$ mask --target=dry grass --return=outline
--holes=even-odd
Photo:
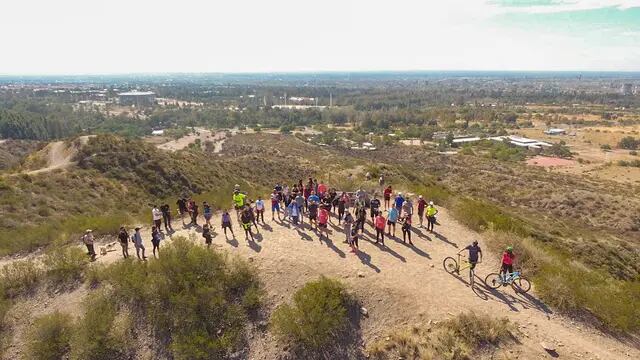
[[[453,360],[475,359],[479,353],[494,351],[502,345],[516,341],[512,333],[514,329],[507,319],[494,319],[486,315],[479,315],[472,312],[460,314],[454,318],[434,325],[429,324],[408,329],[391,334],[384,340],[374,343],[368,350],[371,357],[382,360],[389,359],[411,359],[430,360],[434,359]]]

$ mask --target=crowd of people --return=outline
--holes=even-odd
[[[378,194],[375,190],[370,194],[361,187],[353,193],[343,191],[339,192],[323,183],[311,178],[305,183],[301,180],[291,186],[276,184],[267,201],[271,204],[271,222],[288,222],[294,226],[302,226],[306,221],[312,230],[318,232],[320,241],[324,239],[328,240],[330,235],[329,224],[335,225],[342,230],[344,242],[349,245],[351,253],[359,252],[359,239],[364,235],[368,217],[375,236],[375,243],[385,247],[385,236],[396,237],[396,225],[400,225],[403,242],[413,246],[412,237],[412,229],[415,217],[420,228],[424,228],[429,232],[434,232],[438,211],[433,201],[428,201],[420,194],[416,198],[394,191],[391,185],[385,186],[383,176],[378,180],[383,200],[378,199]],[[243,230],[246,241],[255,241],[255,235],[259,233],[259,224],[265,225],[266,202],[259,194],[254,201],[236,184],[232,196],[232,207],[236,214],[236,221]],[[200,207],[193,198],[182,197],[176,201],[177,211],[183,226],[193,226],[200,227],[198,220],[201,208],[204,220],[201,233],[207,246],[212,246],[215,228],[212,223],[213,207],[205,200]],[[166,203],[160,206],[154,205],[151,210],[152,223],[151,232],[152,251],[155,258],[160,255],[160,244],[165,232],[169,234],[173,233],[171,206]],[[129,241],[135,245],[137,259],[146,260],[145,250],[139,226],[130,235],[124,226],[119,229],[118,237],[124,259],[129,257]],[[232,214],[225,208],[221,213],[221,227],[227,240],[236,236],[233,229]],[[513,253],[511,246],[503,255],[501,273],[512,273]],[[96,256],[92,231],[88,229],[82,239],[87,247],[88,254],[93,260]],[[475,265],[481,252],[476,242],[460,251],[469,250],[469,260]]]

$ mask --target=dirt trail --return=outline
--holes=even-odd
[[[442,267],[444,257],[452,255],[476,238],[484,245],[482,236],[466,228],[450,217],[445,209],[440,210],[439,221],[445,225],[436,227],[437,235],[414,227],[413,247],[403,244],[401,238],[386,239],[386,249],[373,244],[370,223],[360,244],[361,253],[357,255],[350,253],[339,227],[332,227],[331,241],[319,241],[318,234],[308,228],[305,222],[304,231],[289,224],[267,219],[267,224],[259,227],[260,232],[254,243],[246,242],[239,226],[234,222],[236,239],[226,239],[219,226],[219,217],[214,217],[216,229],[214,246],[248,259],[257,265],[268,295],[268,305],[273,306],[290,299],[293,292],[307,281],[324,275],[341,278],[362,300],[370,315],[361,322],[363,341],[368,343],[385,337],[392,327],[442,320],[469,309],[499,317],[505,316],[519,324],[519,346],[514,346],[509,358],[532,359],[551,357],[539,346],[542,341],[555,344],[560,358],[581,359],[613,359],[640,358],[640,351],[588,327],[556,314],[536,298],[534,290],[525,295],[517,294],[510,287],[492,291],[483,285],[481,279],[498,268],[498,256],[485,250],[485,260],[478,268],[476,286],[472,289],[468,284],[468,276],[455,277],[445,272]],[[258,339],[252,346],[252,358],[274,359],[279,351],[272,339]],[[165,246],[174,236],[183,236],[204,244],[199,227],[182,227],[181,221],[173,220],[177,231],[160,244]],[[98,258],[97,263],[110,263],[121,259],[120,246],[115,244],[112,251]],[[152,259],[149,228],[141,230],[148,255]],[[131,246],[130,253],[135,257],[135,250]]]
[[[57,141],[48,144],[44,151],[47,151],[47,166],[39,169],[24,172],[25,174],[32,175],[51,171],[57,169],[62,169],[74,164],[72,160],[79,150],[72,145],[69,147],[65,141]],[[86,144],[90,136],[83,136],[79,138],[82,145]]]

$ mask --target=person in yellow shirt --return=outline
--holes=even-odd
[[[435,223],[436,223],[436,215],[438,211],[435,207],[433,201],[430,201],[429,204],[426,209],[427,220],[428,222],[427,226],[427,230],[433,232]]]

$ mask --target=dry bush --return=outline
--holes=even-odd
[[[509,344],[515,340],[512,334],[513,327],[507,319],[494,319],[486,315],[478,315],[472,312],[460,314],[454,318],[434,325],[419,326],[391,334],[384,340],[375,343],[368,349],[371,356],[375,359],[385,360],[398,358],[428,360],[434,359],[451,360],[475,359],[480,352],[494,350],[505,344]]]

